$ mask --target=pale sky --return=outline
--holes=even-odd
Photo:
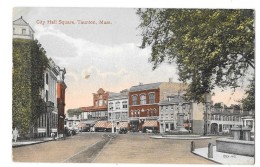
[[[139,24],[139,18],[135,13],[135,9],[125,8],[14,8],[13,15],[13,20],[18,19],[21,15],[31,26],[35,32],[35,37],[42,45],[47,52],[47,56],[52,58],[58,66],[65,67],[67,72],[65,81],[67,85],[66,94],[66,109],[75,108],[92,105],[92,93],[95,93],[101,86],[105,91],[118,92],[124,89],[128,89],[132,86],[136,85],[140,82],[144,83],[163,82],[167,82],[169,78],[173,78],[173,82],[178,82],[178,77],[175,65],[163,64],[153,72],[152,68],[152,64],[147,61],[151,53],[150,48],[144,49],[140,49],[141,40],[140,31],[136,28]],[[216,89],[215,94],[212,98],[214,102],[223,102],[227,105],[233,104],[243,96],[243,89],[247,86],[243,86],[234,92],[228,89],[223,91]],[[113,24],[104,25],[100,24],[88,24],[84,25],[78,24],[73,25],[51,24],[47,24],[47,20],[54,20],[73,21],[82,20],[99,22],[99,20],[109,21]],[[84,75],[90,75],[89,79],[84,79]]]

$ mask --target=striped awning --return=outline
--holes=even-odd
[[[102,128],[106,128],[107,124],[107,121],[97,121],[95,125],[93,126],[95,127]]]
[[[82,128],[86,127],[86,124],[84,122],[80,122],[77,126],[78,128]]]
[[[118,126],[120,128],[128,128],[128,122],[120,122]]]
[[[112,128],[112,123],[111,122],[107,122],[106,124],[106,128]]]
[[[157,127],[158,125],[157,126],[157,121],[155,120],[149,120],[145,122],[144,121],[143,127]]]

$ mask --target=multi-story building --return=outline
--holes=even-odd
[[[101,87],[97,92],[98,93],[93,93],[93,106],[86,107],[82,107],[80,108],[82,111],[82,120],[87,127],[92,127],[98,122],[96,121],[100,121],[104,120],[107,121],[108,117],[108,100],[109,92],[105,92]]]
[[[168,99],[160,102],[159,118],[158,120],[160,123],[160,133],[171,132],[173,132],[177,127],[178,117],[178,113],[183,113],[184,115],[184,125],[183,123],[184,128],[188,130],[191,133],[203,134],[203,104],[201,103],[197,104],[197,103],[185,101],[182,96],[178,95],[173,95],[175,96],[168,96]]]
[[[236,110],[233,108],[218,108],[212,107],[208,113],[207,118],[208,125],[208,129],[207,133],[210,134],[221,134],[230,133],[231,128],[235,126],[241,127],[246,123],[244,123],[245,118],[254,117],[254,112],[250,112],[241,110]],[[254,126],[252,125],[251,125],[252,127]]]
[[[34,31],[31,27],[22,17],[22,15],[20,18],[14,21],[13,22],[13,38],[26,39],[34,40]]]
[[[127,128],[128,130],[128,104],[128,90],[124,90],[119,93],[109,93],[108,102],[108,121],[111,122],[112,122],[112,127],[115,127],[117,131],[121,128]]]
[[[57,97],[57,87],[58,77],[60,74],[60,69],[54,62],[50,57],[49,59],[49,63],[48,67],[44,73],[45,82],[44,84],[44,88],[42,91],[42,97],[46,103],[46,108],[47,108],[45,113],[42,113],[38,119],[38,128],[37,130],[40,137],[45,136],[51,136],[51,132],[57,134],[58,130],[58,116]]]
[[[60,73],[58,77],[57,84],[57,99],[58,115],[58,134],[64,134],[64,129],[65,109],[65,91],[67,87],[65,83],[65,79],[66,69],[64,68],[59,70]]]
[[[64,115],[65,97],[65,93],[66,85],[64,81],[66,72],[65,68],[63,69],[56,65],[54,61],[50,57],[47,69],[44,72],[44,74],[38,74],[40,75],[44,75],[44,87],[41,91],[41,98],[46,102],[46,106],[41,106],[46,108],[46,111],[41,113],[35,117],[36,126],[33,127],[33,134],[39,137],[46,136],[50,136],[52,132],[57,134],[58,133],[63,133],[64,128]],[[16,39],[34,40],[34,31],[28,23],[21,17],[13,22],[13,38]],[[59,131],[57,130],[59,126]]]
[[[161,82],[148,84],[144,84],[140,83],[139,85],[131,87],[129,93],[129,112],[130,130],[133,131],[144,131],[148,128],[152,128],[155,130],[159,130],[159,124],[157,120],[158,120],[159,116],[159,105],[160,101],[167,100],[167,97],[170,96],[176,95],[181,92],[182,92],[186,89],[186,85],[179,83],[173,83],[171,78],[168,82]]]

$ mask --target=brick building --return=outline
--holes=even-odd
[[[64,132],[64,125],[65,113],[64,115],[65,107],[65,90],[67,87],[64,80],[65,80],[66,69],[64,68],[59,70],[60,72],[60,74],[58,78],[57,85],[57,99],[58,115],[58,134],[63,134]]]
[[[98,93],[93,93],[93,106],[85,107],[81,107],[80,109],[82,112],[82,117],[81,125],[87,126],[85,127],[88,128],[92,127],[100,121],[105,120],[107,121],[108,117],[108,100],[109,92],[103,91],[105,90],[101,88],[96,92]],[[96,128],[98,128],[97,126]]]
[[[148,84],[144,84],[140,83],[139,85],[131,87],[129,93],[129,123],[130,121],[129,127],[130,131],[141,131],[145,132],[146,129],[150,129],[159,130],[159,124],[157,120],[158,120],[159,116],[159,105],[160,101],[165,100],[166,100],[168,96],[176,95],[181,92],[185,92],[184,91],[186,87],[184,84],[171,82],[173,81],[170,78],[169,82],[161,82]]]

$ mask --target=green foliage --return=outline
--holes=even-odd
[[[187,94],[188,97],[199,102],[204,101],[204,94],[212,91],[216,86],[224,88],[229,87],[234,88],[238,87],[239,79],[245,77],[249,71],[255,68],[255,64],[254,57],[255,51],[254,47],[255,43],[254,10],[240,9],[241,10],[205,9],[138,9],[137,12],[141,21],[139,28],[142,29],[142,43],[141,48],[145,48],[151,46],[152,52],[149,60],[154,66],[154,70],[163,62],[173,63],[177,64],[179,80],[186,83],[190,82],[189,88]]]
[[[43,78],[44,71],[47,67],[48,63],[48,60],[43,49],[37,41],[28,40],[24,39],[14,39],[13,42],[13,83],[12,92],[13,98],[12,107],[12,111],[13,127],[18,127],[20,132],[21,133],[25,134],[29,132],[31,126],[35,124],[38,116],[41,112],[45,111],[45,102],[41,99],[40,92],[44,85],[44,76]]]
[[[243,110],[247,111],[251,111],[249,110],[255,111],[255,80],[253,79],[250,84],[249,86],[248,84],[248,89],[246,90],[246,94],[247,96],[240,101],[242,103],[243,109]]]
[[[82,111],[78,108],[76,109],[69,109],[68,108],[67,113],[69,117],[73,117],[74,115],[78,115],[76,116],[81,115]]]
[[[228,107],[224,104],[223,106],[221,103],[216,103],[215,102],[214,107],[219,108],[223,108],[221,109],[226,108]]]

